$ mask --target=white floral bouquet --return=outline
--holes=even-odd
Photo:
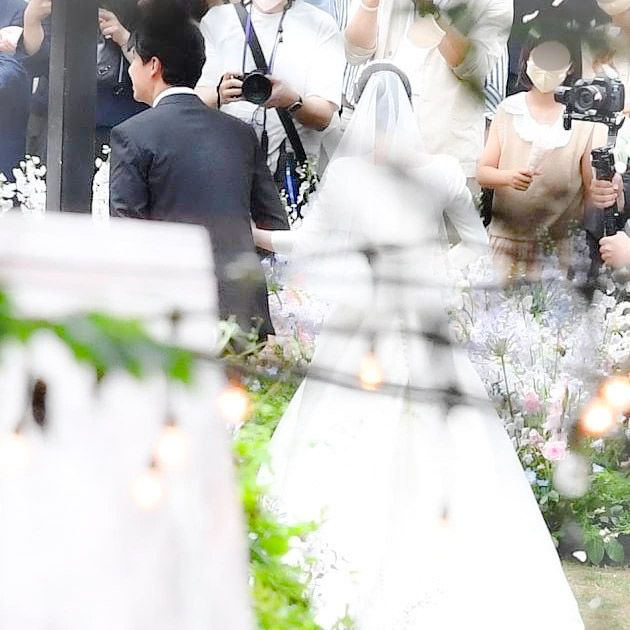
[[[35,217],[42,217],[46,211],[46,181],[47,169],[38,156],[27,155],[13,171],[14,182],[9,182],[5,176],[0,173],[0,215],[16,207],[20,208],[23,214]],[[95,173],[93,181],[92,214],[95,221],[102,222],[109,220],[109,147],[104,146],[102,151],[106,159],[97,158],[95,164]]]

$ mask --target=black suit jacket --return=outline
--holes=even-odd
[[[163,98],[158,105],[131,118],[113,129],[111,139],[110,203],[112,215],[198,224],[206,227],[210,232],[218,280],[220,314],[224,318],[234,314],[242,328],[247,330],[258,321],[261,325],[261,336],[273,333],[268,306],[266,285],[251,233],[250,218],[260,228],[289,230],[287,218],[255,133],[250,126],[230,116],[209,108],[193,94],[174,94]]]

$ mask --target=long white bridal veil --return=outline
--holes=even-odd
[[[411,105],[408,89],[409,83],[407,77],[394,64],[384,63],[375,63],[367,66],[359,78],[356,88],[358,103],[348,127],[331,160],[331,165],[337,160],[350,157],[396,164],[409,167],[418,164],[424,154],[420,129]]]
[[[413,191],[405,183],[406,173],[432,159],[424,153],[421,135],[407,92],[408,80],[400,70],[391,64],[380,63],[367,66],[359,80],[362,92],[351,121],[330,162],[303,226],[293,234],[290,249],[292,264],[287,281],[330,303],[356,303],[358,287],[365,287],[369,270],[360,254],[361,250],[371,245],[371,237],[365,227],[382,221],[392,203],[401,203],[401,194],[407,205],[413,204]],[[400,226],[391,226],[396,228],[396,240]],[[279,233],[278,242],[285,237]]]
[[[409,93],[410,87],[406,75],[392,64],[379,62],[367,66],[357,81],[356,90],[358,101],[354,114],[338,147],[331,160],[331,166],[336,160],[351,157],[364,159],[372,163],[377,162],[393,163],[405,168],[418,164],[424,156],[424,151],[420,128],[412,108]]]

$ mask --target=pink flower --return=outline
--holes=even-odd
[[[523,408],[526,413],[531,414],[536,413],[541,410],[542,405],[540,400],[538,396],[534,391],[530,391],[524,396],[523,401]]]
[[[550,461],[559,461],[565,458],[567,451],[567,443],[563,440],[550,440],[541,448],[541,452],[546,459]]]
[[[560,429],[562,418],[562,402],[553,402],[550,406],[548,412],[546,421],[544,425],[545,430],[553,432]]]
[[[531,444],[538,445],[542,444],[545,441],[536,429],[531,429],[529,433],[528,438]]]

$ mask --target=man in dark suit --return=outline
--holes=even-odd
[[[253,242],[250,220],[263,229],[288,229],[287,218],[254,131],[250,126],[205,105],[192,91],[200,76],[205,59],[203,39],[198,29],[175,3],[147,4],[138,29],[132,38],[133,60],[129,70],[136,100],[153,106],[113,129],[111,139],[110,207],[113,215],[199,224],[208,227],[212,241],[219,288],[219,304],[222,318],[234,315],[241,327],[248,331],[252,326],[260,325],[260,337],[273,333],[268,306],[266,284]]]

